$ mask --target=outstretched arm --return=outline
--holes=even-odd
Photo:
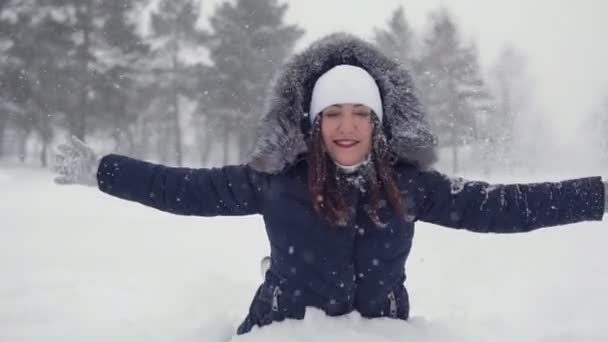
[[[217,216],[230,216],[255,214],[263,211],[263,196],[268,179],[268,175],[257,172],[245,165],[226,166],[221,168],[199,169],[171,167],[150,163],[114,154],[103,156],[100,162],[97,177],[99,189],[104,192],[117,197],[137,202],[160,210],[182,215]]]
[[[267,187],[268,175],[253,170],[245,165],[206,169],[198,169],[167,167],[113,154],[98,158],[96,153],[87,145],[75,137],[71,137],[69,141],[59,146],[54,169],[60,176],[54,180],[59,184],[75,184],[91,186],[98,186],[104,192],[117,197],[133,201],[168,212],[183,215],[215,216],[220,215],[246,215],[263,212],[264,194]]]
[[[414,191],[418,219],[448,227],[463,229],[479,232],[509,233],[524,232],[543,227],[561,225],[590,220],[602,220],[605,208],[605,186],[600,177],[591,177],[552,182],[521,184],[498,184],[492,185],[486,182],[470,181],[460,178],[450,178],[434,170],[419,171],[414,178],[416,187]]]

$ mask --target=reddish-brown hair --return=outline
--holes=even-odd
[[[308,166],[308,187],[312,197],[315,210],[321,217],[331,224],[336,225],[346,225],[356,209],[345,198],[340,192],[336,179],[336,167],[327,154],[321,135],[320,124],[321,126],[322,115],[318,115],[312,127],[309,143],[309,152],[307,156]],[[382,132],[382,126],[376,115],[372,114],[374,125],[372,136],[372,145],[371,160],[373,171],[365,175],[373,179],[367,179],[366,185],[369,192],[369,203],[364,207],[370,218],[377,226],[383,226],[377,214],[382,202],[381,193],[384,192],[395,213],[403,220],[405,220],[406,212],[396,180],[385,136]]]

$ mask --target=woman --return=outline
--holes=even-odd
[[[96,184],[106,193],[176,214],[206,216],[263,214],[271,249],[271,264],[251,303],[248,314],[236,332],[244,334],[253,328],[289,318],[303,319],[307,305],[322,309],[330,316],[341,315],[356,310],[366,317],[409,318],[409,301],[404,285],[404,266],[411,247],[415,221],[420,220],[450,227],[481,232],[512,233],[589,220],[601,220],[603,216],[605,187],[599,176],[553,183],[494,185],[448,178],[428,167],[435,161],[436,138],[430,132],[414,95],[411,80],[406,71],[365,42],[346,34],[334,34],[318,41],[289,61],[277,78],[263,118],[252,158],[248,164],[208,169],[171,168],[116,155],[106,155],[99,162],[89,147],[77,141],[60,147],[58,159],[59,183]]]

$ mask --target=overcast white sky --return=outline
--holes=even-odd
[[[507,43],[513,44],[528,58],[529,68],[535,82],[539,102],[544,112],[554,117],[553,124],[566,135],[597,105],[602,95],[608,93],[608,2],[604,0],[452,0],[448,1],[434,0],[289,0],[290,9],[286,21],[296,23],[305,28],[307,33],[298,46],[299,49],[316,39],[334,31],[347,31],[369,39],[374,27],[383,27],[394,9],[403,4],[408,19],[416,32],[424,32],[429,12],[439,6],[447,7],[461,28],[464,39],[476,39],[480,50],[482,63],[487,66],[493,63],[501,49]],[[202,2],[204,12],[209,13],[220,0]]]

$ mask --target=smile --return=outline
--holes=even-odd
[[[360,142],[356,140],[352,140],[344,139],[342,140],[334,140],[334,142],[337,146],[345,148],[353,147]]]

